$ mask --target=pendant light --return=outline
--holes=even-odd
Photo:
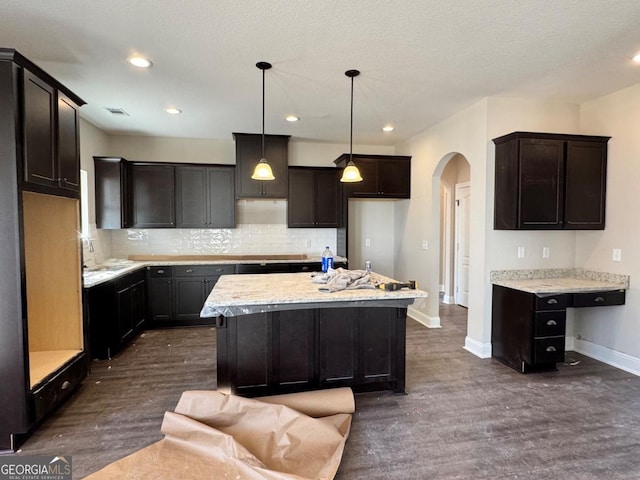
[[[261,154],[261,158],[258,164],[257,164],[251,177],[252,179],[264,181],[275,180],[272,170],[265,157],[265,70],[271,69],[272,65],[267,62],[257,62],[256,67],[262,71],[262,131]]]
[[[340,182],[353,183],[362,181],[363,179],[357,167],[353,162],[352,158],[353,142],[353,86],[354,78],[361,73],[357,70],[349,70],[344,73],[347,77],[351,78],[351,112],[350,135],[350,147],[349,160],[344,170]]]

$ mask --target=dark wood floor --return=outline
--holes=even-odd
[[[409,320],[407,344],[407,396],[398,396],[387,392],[358,394],[352,428],[337,480],[391,479],[562,479],[640,479],[640,378],[570,351],[569,356],[581,362],[576,366],[560,365],[557,372],[523,375],[492,359],[480,359],[462,349],[466,332],[466,310],[458,306],[441,306],[442,329],[429,329]],[[161,439],[160,428],[164,411],[172,410],[184,389],[215,389],[215,331],[206,327],[148,331],[122,354],[110,361],[93,361],[92,372],[79,391],[24,444],[20,454],[52,454],[73,456],[74,478],[80,478],[125,455]]]

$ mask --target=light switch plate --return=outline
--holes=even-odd
[[[542,257],[545,258],[549,258],[550,254],[550,250],[549,247],[543,247],[542,252]]]
[[[371,245],[371,239],[367,238],[366,240],[365,238],[365,247],[370,247]]]
[[[614,248],[612,252],[612,260],[620,262],[621,260],[621,253],[622,255],[621,249],[615,248]]]
[[[525,256],[525,249],[523,246],[519,246],[517,249],[517,258],[524,258]]]

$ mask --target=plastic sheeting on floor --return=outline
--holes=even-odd
[[[253,399],[244,398],[215,391],[184,391],[174,412],[166,412],[161,429],[165,438],[107,466],[86,478],[92,480],[115,479],[181,479],[278,480],[333,479],[338,469],[349,432],[352,414],[355,410],[353,394],[349,388],[339,388]]]

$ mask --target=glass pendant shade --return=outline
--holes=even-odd
[[[251,178],[255,180],[275,180],[272,170],[270,166],[267,162],[265,158],[262,158],[256,166],[252,175]]]
[[[344,169],[340,181],[346,183],[359,182],[363,180],[359,171],[359,170],[351,160],[350,160],[347,165]]]

